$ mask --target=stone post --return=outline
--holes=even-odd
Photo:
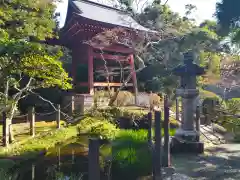
[[[177,130],[172,142],[172,152],[184,152],[203,153],[203,143],[198,142],[198,133],[195,128],[195,119],[194,115],[196,111],[196,106],[195,101],[198,95],[199,95],[199,91],[196,87],[197,82],[196,77],[200,75],[204,74],[204,69],[201,67],[193,63],[193,59],[194,55],[190,52],[184,53],[184,65],[179,66],[173,70],[175,75],[180,76],[181,80],[181,88],[176,90],[177,96],[182,97],[182,118],[181,116],[182,123],[181,127]]]
[[[88,170],[89,180],[100,180],[100,172],[99,155],[100,155],[99,150],[100,145],[99,143],[99,139],[95,138],[91,138],[90,140],[89,138],[89,144],[88,161]]]
[[[183,103],[184,108],[183,115],[182,119],[183,119],[182,125],[182,129],[186,131],[193,131],[194,129],[194,114],[195,110],[194,105],[194,99],[189,96],[185,96],[182,101]],[[185,91],[185,92],[190,94],[190,91]]]

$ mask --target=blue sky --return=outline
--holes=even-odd
[[[199,23],[206,19],[214,19],[213,16],[213,14],[215,11],[216,4],[217,0],[168,0],[168,4],[170,7],[174,12],[178,12],[180,15],[184,15],[185,9],[185,5],[188,4],[192,4],[196,6],[197,8],[197,9],[193,14],[192,16],[196,19],[197,23]],[[64,24],[64,22],[67,11],[68,0],[62,0],[62,1],[58,6],[56,11],[61,13],[60,22],[60,26],[61,28]],[[113,2],[110,0],[92,0],[94,1],[104,3],[102,2],[106,2],[106,4],[109,4]],[[140,1],[144,2],[146,1],[142,0]],[[163,0],[162,0],[163,2],[165,1]]]

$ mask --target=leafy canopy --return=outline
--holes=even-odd
[[[34,79],[34,88],[44,87],[59,86],[66,89],[71,87],[67,73],[65,72],[59,59],[62,55],[58,48],[52,49],[54,48],[35,42],[38,40],[44,40],[56,36],[55,30],[57,25],[53,15],[55,7],[54,1],[48,0],[43,1],[27,0],[5,0],[0,2],[0,56],[1,78],[5,80],[10,77],[19,81],[23,76]]]
[[[217,3],[216,8],[216,16],[218,20],[218,22],[220,26],[220,34],[224,36],[226,36],[230,34],[228,33],[233,33],[233,41],[237,42],[238,41],[240,40],[240,28],[239,23],[240,17],[240,13],[239,9],[240,5],[240,1],[238,0],[221,0],[221,2]]]
[[[54,18],[54,11],[55,9],[54,0],[46,0],[42,1],[30,0],[5,0],[0,2],[0,92],[1,96],[8,100],[11,99],[14,104],[30,93],[35,89],[59,86],[60,88],[67,89],[71,88],[71,80],[65,71],[62,66],[62,62],[58,59],[62,56],[61,47],[52,47],[38,42],[47,38],[57,37],[57,24]]]

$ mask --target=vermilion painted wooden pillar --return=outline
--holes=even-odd
[[[77,68],[76,57],[75,58],[74,54],[76,50],[74,49],[73,48],[73,53],[72,64],[72,68],[71,66],[72,72],[71,71],[72,74],[71,75],[73,80],[73,84],[75,88],[77,82],[76,81]]]
[[[93,95],[94,93],[94,84],[93,86],[94,82],[93,69],[93,48],[90,46],[88,46],[88,82],[89,94]]]
[[[137,105],[138,102],[137,97],[138,93],[137,80],[135,68],[134,61],[134,57],[132,53],[130,56],[130,61],[131,71],[133,83],[135,96],[135,104]]]

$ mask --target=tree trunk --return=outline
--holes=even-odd
[[[118,89],[117,90],[111,98],[109,102],[108,106],[113,106],[114,102],[115,102],[120,91],[120,88]]]
[[[15,111],[17,107],[17,102],[18,102],[20,98],[16,98],[18,99],[14,102],[13,103],[10,111],[9,118],[7,118],[7,119],[9,126],[9,141],[10,143],[14,142],[15,138],[14,140],[13,126],[12,121]]]

